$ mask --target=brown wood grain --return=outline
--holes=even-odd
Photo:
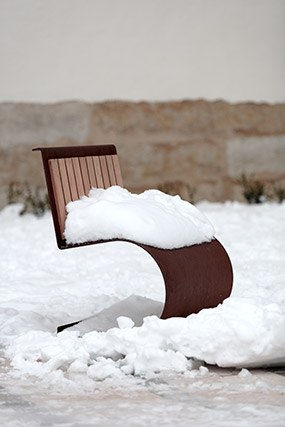
[[[106,156],[100,156],[99,158],[102,174],[103,180],[103,184],[105,189],[109,187],[110,187],[110,182],[107,165],[106,158]]]
[[[91,155],[90,157],[89,155],[86,159],[88,171],[89,176],[90,180],[91,187],[93,187],[97,188],[97,182],[94,167],[94,166]]]
[[[83,183],[83,181],[80,166],[79,162],[79,158],[72,158],[73,167],[76,180],[77,190],[78,194],[78,198],[85,194]]]
[[[65,202],[65,206],[66,205],[72,200],[69,183],[67,173],[65,161],[65,159],[58,159],[58,165],[61,178],[62,185]]]
[[[86,157],[80,157],[79,160],[81,171],[83,184],[84,190],[84,194],[87,195],[88,195],[91,188],[91,186],[89,178],[88,170],[87,166]]]
[[[51,179],[54,195],[57,210],[60,229],[61,234],[62,238],[64,238],[63,234],[65,226],[66,212],[64,194],[58,164],[58,160],[56,159],[50,159],[48,162],[50,171]]]
[[[115,185],[117,184],[116,179],[115,173],[114,166],[112,159],[112,156],[106,156],[106,160],[108,172],[110,181],[110,186]]]
[[[72,202],[79,199],[79,196],[76,183],[76,179],[77,179],[74,172],[72,160],[71,158],[69,158],[65,159],[66,172],[67,174],[69,184]]]
[[[93,156],[92,158],[97,182],[97,188],[104,188],[103,178],[100,164],[99,157],[97,156]]]
[[[123,183],[120,166],[118,157],[119,156],[115,155],[110,156],[112,157],[113,165],[116,178],[116,184],[122,187],[123,187]]]

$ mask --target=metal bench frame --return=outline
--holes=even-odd
[[[165,284],[166,295],[164,307],[161,317],[163,319],[174,317],[185,317],[193,313],[197,313],[204,308],[213,308],[230,296],[233,279],[233,273],[231,263],[226,251],[217,239],[207,243],[169,250],[161,249],[133,241],[119,239],[94,241],[81,244],[67,245],[63,234],[66,215],[65,205],[72,200],[76,200],[83,194],[87,195],[92,187],[106,188],[112,185],[123,185],[117,153],[114,145],[81,146],[37,148],[32,151],[41,151],[48,192],[57,241],[58,249],[64,249],[119,240],[135,244],[150,254],[160,268]],[[77,323],[73,323],[58,327],[58,332]]]

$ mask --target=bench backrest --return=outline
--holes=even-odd
[[[105,145],[101,146],[58,147],[38,148],[33,150],[41,150],[48,191],[55,228],[57,239],[58,247],[62,249],[67,247],[63,234],[65,226],[66,212],[66,205],[71,201],[77,200],[83,195],[87,195],[92,187],[101,188],[107,188],[113,185],[123,185],[119,162],[115,146],[111,145]]]

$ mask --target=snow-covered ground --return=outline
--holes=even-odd
[[[7,206],[0,214],[0,359],[0,398],[4,401],[0,408],[0,419],[5,426],[68,425],[72,426],[109,425],[141,426],[145,425],[186,426],[192,421],[197,425],[241,425],[282,426],[285,418],[285,378],[267,371],[249,371],[245,368],[285,365],[285,204],[244,205],[236,202],[221,204],[202,202],[198,206],[216,228],[216,237],[223,243],[231,258],[234,271],[234,285],[232,295],[219,307],[202,311],[185,319],[161,320],[154,316],[147,317],[142,326],[134,327],[132,321],[122,313],[117,326],[105,332],[92,331],[82,335],[75,329],[55,335],[56,326],[84,318],[99,313],[132,295],[136,295],[158,301],[164,301],[164,285],[159,269],[149,255],[140,248],[127,243],[118,242],[59,251],[56,246],[51,218],[49,214],[39,219],[30,215],[18,216],[19,206]]]

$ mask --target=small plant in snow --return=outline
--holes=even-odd
[[[13,182],[9,186],[7,192],[7,204],[18,203],[22,203],[24,208],[20,211],[20,215],[27,213],[32,213],[39,217],[43,215],[46,211],[50,209],[49,199],[47,193],[42,194],[39,187],[32,189],[30,185],[26,182],[23,184]]]
[[[9,186],[7,192],[7,204],[10,204],[17,203],[20,201],[21,201],[23,194],[23,190],[22,185],[18,184],[20,183],[12,182]]]
[[[248,202],[248,203],[253,204],[257,204],[265,202],[267,199],[265,192],[265,184],[261,181],[257,180],[252,176],[248,177],[244,174],[242,174],[240,179],[238,181],[239,184],[242,185],[243,189],[243,195]]]
[[[279,203],[282,203],[285,198],[285,187],[282,187],[280,184],[279,186],[273,185],[273,190],[274,194],[277,199]]]

